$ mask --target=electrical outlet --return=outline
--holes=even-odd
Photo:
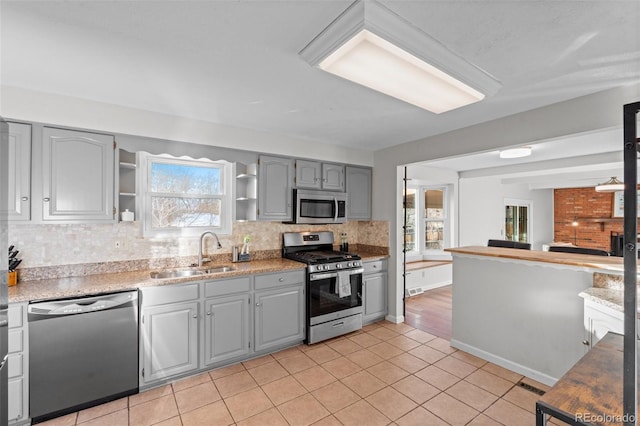
[[[120,249],[122,246],[121,242],[117,240],[116,240],[114,245],[115,249]]]

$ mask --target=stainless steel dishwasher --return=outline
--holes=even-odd
[[[138,390],[138,291],[122,292],[76,298],[30,303],[28,307],[29,335],[30,397],[30,416],[35,423],[139,392]]]

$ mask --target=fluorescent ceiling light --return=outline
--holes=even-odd
[[[595,189],[596,192],[613,192],[620,191],[624,190],[624,183],[620,181],[615,177],[611,177],[609,180],[596,186]]]
[[[520,158],[525,157],[531,155],[532,150],[531,147],[518,147],[520,148],[515,148],[504,150],[499,152],[499,157],[505,159]]]
[[[376,1],[371,0],[355,2],[299,53],[313,66],[435,113],[441,113],[482,100],[485,96],[494,94],[500,87],[500,83],[488,74],[460,57],[426,34]]]

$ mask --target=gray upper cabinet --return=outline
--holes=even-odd
[[[258,220],[265,220],[284,221],[291,220],[292,214],[292,207],[293,165],[293,160],[289,158],[267,156],[261,155],[259,159],[258,176],[258,184],[259,188],[258,197]]]
[[[347,205],[347,220],[371,220],[371,204],[372,182],[372,173],[370,168],[346,166],[346,187],[348,200]]]
[[[316,189],[320,189],[322,184],[322,172],[321,163],[314,161],[300,160],[296,160],[296,174],[295,183],[296,187]]]
[[[115,221],[114,195],[115,149],[114,136],[44,127],[43,132],[43,150],[42,154],[43,164],[43,185],[42,189],[43,203],[43,221]]]
[[[9,127],[8,164],[8,211],[4,212],[10,221],[28,221],[31,217],[31,161],[32,133],[31,126],[27,124],[13,123],[8,123]]]
[[[345,191],[345,168],[343,165],[327,163],[321,163],[316,161],[302,160],[296,160],[295,182],[295,186],[299,188],[319,189],[341,191]]]
[[[322,163],[322,189],[328,190],[345,191],[345,166],[336,164]]]

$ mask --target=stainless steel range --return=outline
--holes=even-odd
[[[312,344],[357,330],[362,328],[362,267],[361,258],[355,254],[333,250],[333,233],[329,231],[316,232],[284,233],[283,240],[283,257],[302,262],[307,264],[306,313],[307,322],[306,343]]]

